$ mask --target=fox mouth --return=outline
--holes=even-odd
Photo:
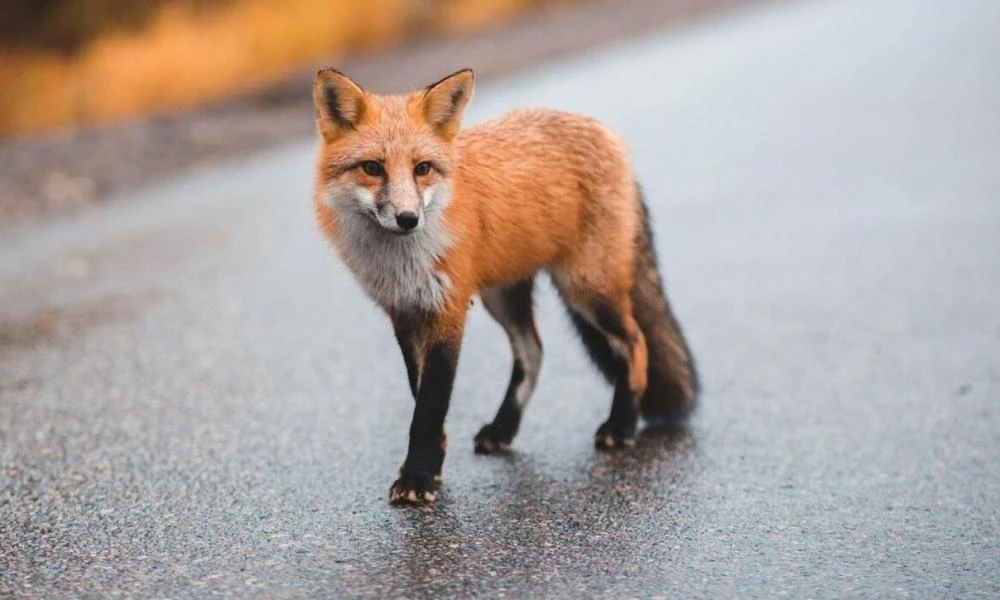
[[[415,228],[407,230],[401,228],[389,226],[386,225],[376,218],[376,222],[381,230],[382,230],[397,237],[406,237],[412,235],[417,232],[419,228]]]

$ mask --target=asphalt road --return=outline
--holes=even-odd
[[[1000,4],[992,0],[816,0],[768,4],[531,70],[479,88],[470,116],[476,121],[517,105],[547,105],[591,113],[619,129],[630,143],[651,201],[668,287],[705,376],[703,406],[686,432],[646,435],[629,455],[596,454],[590,437],[606,412],[611,394],[590,368],[547,284],[538,303],[547,356],[537,393],[509,458],[474,456],[471,438],[499,404],[509,369],[505,338],[478,306],[471,319],[448,424],[451,438],[442,497],[429,511],[391,508],[385,495],[404,453],[411,402],[390,329],[325,246],[309,219],[312,139],[141,192],[74,217],[0,229],[0,593],[19,596],[258,597],[524,597],[1000,597],[1000,68]]]

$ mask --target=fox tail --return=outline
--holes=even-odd
[[[644,335],[648,350],[648,364],[647,389],[640,401],[640,414],[646,421],[655,423],[681,421],[694,411],[700,386],[696,364],[681,328],[667,300],[659,269],[647,204],[640,188],[638,195],[642,223],[636,239],[637,259],[635,269],[635,283],[632,291],[633,315]]]

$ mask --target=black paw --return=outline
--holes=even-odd
[[[483,427],[475,437],[474,441],[475,445],[475,453],[484,455],[509,452],[510,444],[512,440],[512,436],[503,432],[493,423]]]
[[[391,487],[389,493],[389,502],[393,505],[416,505],[433,503],[437,497],[437,490],[440,480],[440,476],[418,475],[412,475],[402,474]]]
[[[595,434],[594,442],[597,449],[606,450],[627,447],[633,447],[636,443],[636,428],[635,424],[625,426],[608,421],[601,425]]]

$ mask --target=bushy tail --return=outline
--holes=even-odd
[[[640,400],[640,414],[647,422],[668,424],[682,421],[694,410],[699,390],[699,382],[695,363],[682,332],[665,296],[659,271],[647,206],[640,190],[637,200],[640,205],[642,224],[635,241],[637,253],[635,281],[631,296],[634,317],[643,333],[647,345],[648,359],[647,390]],[[569,314],[590,358],[609,382],[614,384],[627,374],[622,371],[624,365],[612,350],[605,335],[580,314],[569,308]]]
[[[684,336],[665,295],[659,270],[647,205],[640,189],[638,199],[641,209],[642,225],[636,239],[637,253],[635,284],[632,294],[633,314],[645,338],[648,349],[648,378],[647,390],[640,402],[640,413],[645,420],[653,422],[681,421],[694,410],[700,386],[695,362]]]

